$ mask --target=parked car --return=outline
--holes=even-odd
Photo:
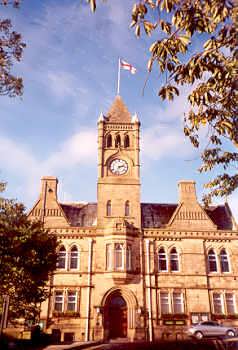
[[[235,331],[237,330],[232,327],[230,327],[224,326],[216,322],[212,321],[204,321],[192,326],[188,329],[188,335],[194,337],[198,339],[202,339],[204,337],[220,337],[224,336],[233,337],[235,336],[237,332]]]

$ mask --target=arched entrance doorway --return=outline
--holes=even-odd
[[[120,293],[114,293],[108,297],[106,301],[105,308],[105,314],[104,325],[108,332],[108,335],[109,339],[122,338],[127,337],[127,326],[128,328],[127,321],[127,304],[124,298],[122,297]]]

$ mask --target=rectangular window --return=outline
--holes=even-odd
[[[169,294],[166,292],[161,292],[160,295],[160,300],[161,314],[168,314],[170,310],[169,309]]]
[[[68,291],[67,298],[67,311],[76,311],[77,299],[77,295],[76,291]]]
[[[132,257],[131,250],[131,245],[129,245],[127,246],[126,255],[126,262],[127,270],[131,270],[132,265],[131,261]]]
[[[225,296],[226,300],[226,304],[227,314],[235,314],[235,308],[234,295],[231,293],[226,293]]]
[[[223,312],[222,299],[222,295],[218,293],[214,293],[213,295],[213,299],[214,313],[217,314],[222,314]]]
[[[176,314],[180,314],[184,312],[183,303],[183,297],[182,293],[173,293],[173,312]]]
[[[123,269],[123,245],[121,244],[115,244],[115,268],[116,270],[120,270]]]
[[[63,304],[64,298],[63,291],[55,291],[55,297],[54,310],[56,311],[63,312]]]

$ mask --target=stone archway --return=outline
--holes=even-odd
[[[114,287],[105,294],[101,304],[103,309],[103,319],[104,337],[105,339],[122,338],[131,337],[133,331],[135,327],[135,311],[137,308],[137,301],[134,295],[130,290],[118,288]]]
[[[128,320],[128,310],[126,302],[124,298],[118,293],[118,294],[114,293],[109,297],[105,306],[104,314],[105,320],[105,325],[107,325],[108,331],[108,336],[110,339],[121,338],[126,338],[127,336]]]

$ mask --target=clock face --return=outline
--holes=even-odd
[[[111,162],[110,167],[110,169],[113,174],[118,175],[122,175],[126,173],[128,169],[128,165],[126,161],[121,159],[115,159]]]

